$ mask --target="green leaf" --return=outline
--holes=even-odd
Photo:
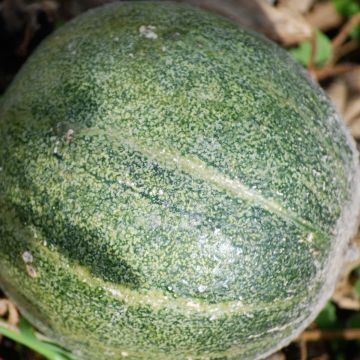
[[[332,0],[332,2],[337,12],[341,15],[347,17],[351,17],[351,16],[356,14],[356,13],[360,12],[360,6],[357,1],[358,0]]]
[[[6,337],[14,341],[26,346],[39,353],[43,355],[50,360],[76,360],[76,357],[69,352],[63,349],[54,343],[48,342],[43,339],[39,339],[38,335],[34,331],[31,325],[26,319],[22,318],[18,328],[10,326],[4,321],[0,320],[0,333]]]
[[[332,48],[330,39],[323,33],[319,31],[316,31],[316,45],[315,64],[319,66],[325,63],[332,55]],[[296,47],[289,50],[289,53],[298,61],[305,66],[309,65],[311,54],[311,41],[306,41],[301,43]]]
[[[58,28],[63,26],[63,25],[67,22],[62,19],[59,19],[55,21],[55,29],[59,29]]]
[[[354,288],[358,296],[360,297],[360,279],[359,279],[355,282],[354,287]]]
[[[317,325],[320,329],[330,329],[335,327],[336,325],[337,320],[336,307],[333,303],[329,302],[328,302],[318,316],[315,321]]]
[[[337,354],[336,355],[335,360],[346,360],[346,358],[344,354],[343,353],[339,353]]]
[[[34,331],[31,325],[26,319],[22,317],[20,320],[19,326],[18,326],[21,333],[27,337],[30,338],[36,338],[34,332]]]
[[[350,33],[351,38],[358,40],[360,40],[360,25],[358,25],[353,27]]]
[[[353,315],[347,320],[346,325],[347,328],[360,328],[360,313],[356,313]]]

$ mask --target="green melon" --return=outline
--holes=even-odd
[[[139,2],[108,5],[86,13],[58,30],[43,43],[22,69],[2,100],[0,113],[0,284],[21,310],[37,327],[84,359],[259,359],[285,345],[313,319],[330,295],[354,230],[360,201],[358,161],[353,141],[324,93],[284,51],[265,39],[227,20],[194,8],[166,3]]]

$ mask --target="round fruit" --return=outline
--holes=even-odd
[[[0,281],[3,288],[32,322],[45,333],[86,359],[254,359],[263,357],[290,341],[313,319],[330,295],[351,235],[354,231],[360,202],[358,161],[353,141],[323,92],[286,53],[275,45],[227,20],[194,8],[166,3],[117,3],[88,12],[58,30],[43,43],[22,69],[2,100],[0,114]]]

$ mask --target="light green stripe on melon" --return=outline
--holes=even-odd
[[[132,306],[144,306],[149,305],[152,309],[157,310],[168,307],[175,308],[185,314],[200,313],[204,316],[213,317],[228,315],[233,313],[238,314],[244,314],[252,312],[256,310],[260,311],[264,310],[269,311],[279,309],[282,305],[291,306],[291,304],[304,300],[295,296],[286,299],[279,299],[270,303],[265,303],[245,304],[240,301],[232,301],[213,304],[210,304],[203,300],[175,297],[158,290],[148,290],[143,292],[136,290],[132,290],[125,286],[118,284],[107,282],[93,276],[88,269],[77,264],[69,263],[60,253],[50,250],[45,247],[41,247],[41,256],[55,263],[68,263],[78,280],[86,283],[95,288],[99,287],[104,289],[115,298],[124,301]],[[171,298],[171,303],[168,302]]]
[[[132,149],[140,152],[150,159],[158,161],[165,167],[177,169],[213,185],[221,190],[224,190],[232,195],[241,199],[247,201],[268,211],[276,213],[285,220],[293,222],[308,231],[321,234],[326,237],[329,236],[317,227],[290,210],[285,208],[275,200],[263,196],[257,191],[252,190],[241,182],[239,179],[233,179],[218,171],[214,168],[209,167],[206,163],[195,157],[184,157],[179,152],[172,149],[161,149],[154,145],[149,149],[135,139],[116,135],[118,133],[109,127],[108,129],[98,129],[86,130],[82,132],[81,136],[95,136],[102,135],[115,147],[119,144],[127,145]]]

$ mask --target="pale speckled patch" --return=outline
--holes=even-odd
[[[289,341],[313,318],[330,295],[353,229],[360,202],[357,153],[343,124],[322,92],[281,49],[225,20],[188,7],[166,4],[128,3],[110,5],[90,12],[69,23],[44,42],[20,72],[1,103],[0,120],[0,282],[26,315],[43,331],[80,354],[81,359],[92,358],[94,354],[111,359],[122,357],[129,359],[259,359]],[[26,251],[33,256],[33,261],[23,263]],[[35,277],[28,273],[28,266],[33,266]]]
[[[152,39],[154,40],[158,38],[158,36],[155,31],[156,30],[156,26],[148,25],[149,26],[142,25],[141,27],[140,25],[139,31],[141,35],[148,39]]]
[[[22,258],[25,263],[29,263],[33,262],[33,258],[32,254],[28,251],[26,251],[22,254]]]

